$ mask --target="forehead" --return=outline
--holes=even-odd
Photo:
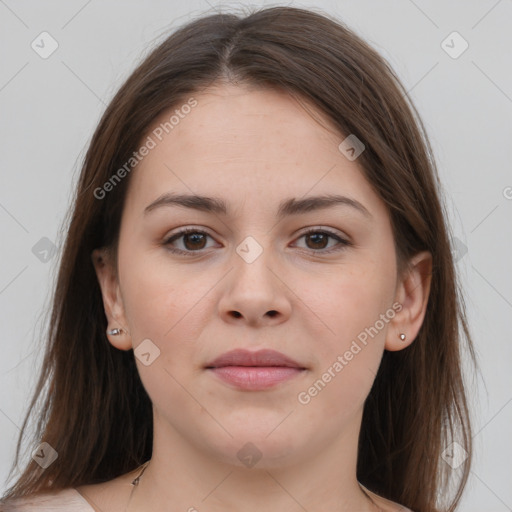
[[[259,196],[266,199],[267,204],[281,202],[284,197],[301,197],[310,193],[349,193],[366,198],[366,202],[377,203],[379,199],[365,178],[356,162],[348,160],[337,148],[345,137],[339,133],[329,119],[309,104],[300,102],[283,91],[224,85],[213,87],[199,94],[192,95],[163,113],[155,120],[145,136],[152,139],[154,146],[133,171],[127,201],[140,210],[162,193],[171,191],[225,197],[227,202]],[[379,206],[370,203],[368,210]],[[191,109],[183,106],[195,104]]]
[[[341,136],[327,116],[323,114],[303,99],[299,101],[289,94],[281,90],[257,88],[253,86],[237,86],[230,84],[212,86],[203,92],[184,99],[157,118],[150,129],[151,134],[156,133],[158,141],[180,146],[184,149],[201,146],[204,150],[210,150],[209,144],[223,144],[216,150],[228,156],[259,156],[262,160],[267,156],[274,156],[276,143],[284,150],[291,146],[298,155],[300,151],[299,142],[307,138],[310,142],[309,149],[315,149],[322,141],[327,146],[334,144]],[[187,105],[193,97],[196,106],[189,109]]]

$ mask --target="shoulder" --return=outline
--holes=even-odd
[[[53,491],[48,491],[37,493],[21,498],[0,502],[0,512],[94,512],[98,510],[112,511],[124,510],[125,500],[131,489],[130,483],[133,479],[136,470],[109,481],[96,484],[90,484]]]
[[[0,505],[1,512],[31,512],[35,511],[58,512],[92,512],[94,510],[75,488],[67,488],[61,490],[36,494],[14,500],[10,500]]]
[[[366,493],[371,496],[372,500],[380,507],[383,512],[414,512],[408,508],[404,506],[389,500],[383,497],[376,494],[360,484]]]

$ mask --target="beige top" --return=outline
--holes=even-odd
[[[35,496],[17,499],[12,502],[0,507],[1,510],[7,512],[32,512],[36,511],[55,512],[94,512],[94,510],[81,494],[75,488],[69,488],[46,494],[39,494]]]
[[[36,511],[45,512],[96,512],[88,502],[75,488],[68,488],[55,492],[46,494],[42,494],[29,498],[24,498],[18,499],[0,508],[1,512],[32,512]],[[380,507],[385,507],[381,510],[386,511],[396,510],[396,505],[391,505],[391,502],[375,494],[364,487],[364,490],[377,502]],[[401,507],[399,512],[413,512],[405,507]]]

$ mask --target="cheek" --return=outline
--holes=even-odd
[[[337,280],[331,280],[328,289],[322,294],[317,294],[318,300],[310,309],[321,312],[322,318],[328,327],[318,331],[314,350],[317,357],[317,364],[309,380],[296,397],[303,414],[312,421],[319,417],[324,418],[323,425],[334,437],[340,426],[354,417],[355,412],[362,407],[375,379],[384,349],[384,339],[388,323],[380,320],[386,312],[385,302],[390,293],[383,284],[379,283],[374,271],[370,272],[367,265],[359,270],[353,269],[346,273],[339,273]]]
[[[145,366],[137,361],[140,377],[153,400],[179,400],[184,392],[176,382],[184,383],[201,371],[199,367],[204,361],[201,343],[205,328],[212,322],[214,306],[212,302],[213,292],[220,277],[213,272],[207,272],[191,265],[186,268],[171,265],[168,259],[159,255],[153,258],[145,254],[136,255],[132,254],[121,278],[123,283],[123,299],[126,317],[132,337],[132,342],[135,348],[144,340],[148,339],[157,346],[160,353],[152,366]]]
[[[315,351],[318,358],[317,368],[311,379],[311,388],[302,390],[307,394],[304,400],[314,402],[312,410],[323,410],[322,414],[327,414],[327,410],[335,403],[337,407],[329,412],[335,424],[343,416],[363,403],[371,388],[383,354],[385,337],[390,322],[394,315],[394,311],[391,307],[394,293],[394,266],[389,264],[391,260],[362,259],[341,269],[334,270],[328,281],[311,280],[308,293],[310,310],[318,311],[325,327],[317,332]]]
[[[153,337],[163,343],[167,340],[177,338],[176,334],[185,329],[193,329],[196,323],[189,320],[201,310],[201,299],[214,284],[206,273],[197,274],[197,278],[192,275],[192,271],[184,270],[182,266],[172,265],[165,255],[145,253],[141,251],[140,254],[132,254],[122,270],[121,281],[123,285],[123,300],[126,317],[131,326],[131,332],[138,336]]]
[[[205,310],[205,301],[201,299],[213,285],[208,278],[196,280],[183,272],[178,272],[169,266],[160,265],[156,260],[144,255],[137,257],[133,254],[129,259],[129,266],[124,266],[124,274],[120,276],[123,284],[123,299],[125,314],[129,327],[136,356],[139,344],[149,339],[158,349],[150,348],[158,355],[147,365],[137,357],[136,362],[141,380],[154,405],[160,410],[165,410],[171,402],[180,411],[195,407],[181,385],[186,383],[198,362],[197,343],[206,320],[211,317]],[[201,407],[194,412],[200,416]]]
[[[379,321],[381,315],[385,314],[392,304],[394,295],[394,273],[393,268],[386,267],[375,261],[368,260],[340,269],[335,269],[326,281],[311,280],[308,287],[307,304],[312,310],[318,312],[326,327],[326,332],[323,339],[330,340],[326,345],[327,350],[342,349],[366,329],[372,327],[377,321],[383,337],[385,330]]]

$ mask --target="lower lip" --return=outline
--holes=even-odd
[[[283,382],[287,381],[300,374],[303,370],[299,368],[291,367],[256,367],[234,366],[228,366],[209,369],[213,372],[222,380],[241,389],[248,390],[264,390]]]

